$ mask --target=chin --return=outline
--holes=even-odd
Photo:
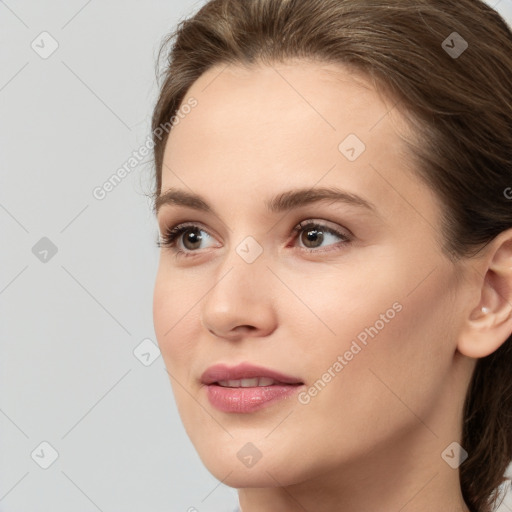
[[[209,445],[196,446],[197,453],[207,470],[216,478],[227,486],[235,488],[251,488],[272,487],[295,484],[307,478],[305,468],[300,466],[294,461],[290,461],[290,454],[282,453],[275,447],[269,445],[258,453],[257,449],[246,440],[242,441],[235,439],[228,442]]]
[[[227,486],[234,488],[261,488],[283,486],[287,486],[298,482],[294,478],[290,478],[290,474],[284,467],[281,469],[270,468],[264,463],[261,460],[257,465],[251,468],[239,467],[242,465],[216,464],[210,465],[204,464],[208,471],[217,479]]]

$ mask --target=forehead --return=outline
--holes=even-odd
[[[364,77],[338,65],[305,61],[294,61],[270,66],[256,65],[248,67],[230,65],[214,67],[202,75],[190,88],[185,99],[193,97],[198,101],[198,106],[185,122],[181,122],[171,133],[178,137],[182,131],[209,132],[210,137],[216,134],[233,136],[236,129],[243,128],[244,133],[249,132],[252,136],[269,137],[268,128],[276,128],[271,137],[278,137],[281,133],[317,139],[321,137],[341,137],[347,129],[364,134],[378,123],[386,113],[391,110],[390,105],[372,88]],[[233,141],[242,142],[243,133]]]
[[[284,158],[309,159],[315,153],[338,151],[338,146],[349,134],[354,134],[368,146],[375,148],[377,144],[384,146],[389,142],[398,143],[398,138],[390,124],[390,102],[385,102],[362,77],[337,65],[304,61],[269,66],[257,65],[249,67],[219,65],[207,71],[190,88],[182,104],[193,97],[198,105],[184,117],[171,131],[166,148],[166,156],[176,163],[191,162],[195,156],[202,158],[209,156],[224,160],[238,158],[280,161]],[[224,150],[229,146],[229,156]]]
[[[377,92],[364,77],[338,65],[303,61],[270,66],[261,65],[248,67],[219,65],[206,72],[189,89],[182,104],[193,97],[198,103],[171,131],[165,150],[162,177],[162,192],[171,187],[187,188],[204,196],[214,194],[217,202],[233,202],[237,196],[245,202],[252,197],[263,205],[270,189],[274,193],[293,187],[336,186],[366,194],[368,201],[396,210],[400,195],[406,197],[421,193],[424,208],[431,209],[432,198],[412,172],[398,129],[405,126],[392,100]]]

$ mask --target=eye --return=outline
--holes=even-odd
[[[193,256],[197,250],[207,248],[201,244],[211,242],[215,239],[209,233],[198,225],[193,223],[184,223],[168,229],[162,237],[157,243],[158,248],[166,248],[170,249],[178,256],[182,255],[186,257]],[[308,252],[325,252],[316,250],[324,245],[325,242],[331,241],[335,243],[327,244],[327,246],[348,244],[352,238],[350,234],[329,227],[324,224],[310,220],[302,222],[292,230],[299,235],[295,237],[302,244],[298,247]],[[336,245],[336,238],[340,241]]]
[[[336,239],[341,240],[342,245],[351,242],[351,237],[348,233],[344,233],[338,230],[317,222],[311,221],[303,221],[293,229],[298,234],[297,238],[303,246],[301,247],[309,252],[323,252],[314,250],[321,247],[324,242],[334,239],[336,243]],[[326,244],[329,245],[339,245],[337,244]]]
[[[202,244],[214,239],[206,231],[196,224],[190,223],[178,225],[166,231],[162,238],[157,242],[157,246],[172,249],[177,255],[180,254],[187,256],[192,255],[188,252],[195,252],[196,250],[205,248]]]

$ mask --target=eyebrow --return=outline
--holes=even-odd
[[[288,211],[322,201],[338,202],[366,209],[377,214],[377,209],[372,203],[357,195],[334,187],[326,188],[296,189],[283,192],[266,201],[265,205],[268,211],[272,213],[278,213]],[[172,188],[156,198],[155,205],[156,215],[163,206],[171,204],[190,208],[208,213],[217,214],[200,195],[183,190]]]

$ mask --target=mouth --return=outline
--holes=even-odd
[[[267,377],[256,377],[254,378],[246,378],[235,380],[225,380],[214,382],[213,384],[223,387],[236,388],[241,388],[262,387],[280,385],[287,385],[296,386],[302,384],[302,383],[289,384],[275,380],[271,378]]]
[[[254,412],[281,399],[287,398],[296,393],[297,389],[305,384],[297,378],[280,373],[273,370],[244,363],[234,367],[229,367],[225,365],[216,365],[209,368],[202,374],[201,381],[205,386],[208,399],[211,405],[222,412],[231,413],[247,413]]]
[[[223,364],[219,364],[209,367],[201,376],[201,383],[208,385],[215,383],[228,387],[250,387],[274,385],[276,383],[285,385],[288,384],[304,384],[299,378],[287,375],[271,369],[246,363],[242,363],[232,367]]]

